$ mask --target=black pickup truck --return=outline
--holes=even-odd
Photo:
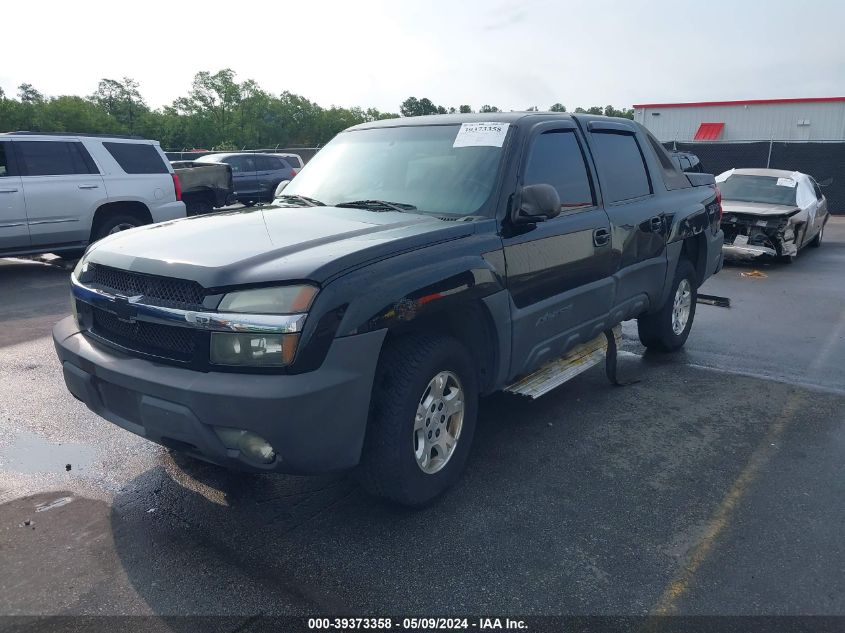
[[[625,320],[638,319],[640,339],[649,348],[671,352],[685,343],[694,319],[697,287],[722,266],[721,206],[711,174],[682,174],[657,140],[638,124],[624,119],[549,113],[499,113],[398,119],[362,124],[337,135],[299,174],[272,206],[191,218],[124,231],[92,244],[71,277],[74,315],[59,322],[52,331],[68,389],[94,412],[130,431],[203,460],[252,471],[315,473],[355,467],[368,491],[408,505],[425,504],[454,482],[464,467],[476,427],[479,397],[535,377],[542,382],[556,360]]]

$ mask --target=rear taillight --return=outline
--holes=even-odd
[[[175,173],[171,174],[173,181],[175,196],[177,201],[182,201],[182,191],[181,186],[178,175]]]
[[[291,179],[295,177],[297,173],[296,170],[292,169],[291,168],[290,177]]]

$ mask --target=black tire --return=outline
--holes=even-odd
[[[251,200],[246,200],[242,201],[242,204],[246,207],[252,207],[256,205],[258,201],[254,200],[249,199]]]
[[[445,336],[421,333],[408,335],[388,345],[381,355],[373,387],[368,429],[358,474],[363,487],[372,494],[407,506],[420,507],[432,501],[458,480],[466,464],[475,430],[478,406],[477,374],[469,353],[457,340]],[[463,392],[464,409],[462,426],[452,452],[440,470],[431,474],[425,473],[416,458],[414,426],[418,408],[430,382],[442,371],[451,372],[457,377]]]
[[[97,228],[94,234],[92,241],[97,241],[107,236],[116,228],[122,226],[126,229],[132,228],[146,224],[133,215],[127,214],[111,215],[102,222]]]
[[[83,256],[85,252],[84,248],[77,249],[65,250],[54,254],[61,258],[63,260],[68,261],[77,260]]]
[[[820,247],[822,243],[823,235],[824,230],[826,223],[822,225],[819,231],[813,239],[809,244],[809,246],[816,248]]]
[[[681,258],[678,263],[671,289],[664,304],[656,313],[643,315],[638,320],[638,332],[641,343],[648,349],[663,352],[670,352],[678,350],[685,344],[693,323],[696,309],[697,293],[696,275],[694,267],[688,259]],[[673,313],[676,295],[679,287],[684,280],[688,282],[691,295],[691,303],[689,307],[689,315],[685,326],[680,333],[676,333],[673,328]]]
[[[186,206],[187,208],[187,215],[192,216],[207,214],[212,212],[214,208],[211,202],[204,200],[197,200],[189,202]]]

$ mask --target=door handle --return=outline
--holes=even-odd
[[[663,216],[654,216],[649,221],[650,230],[653,232],[658,233],[662,232],[663,228]]]
[[[92,184],[82,184],[78,185],[79,190],[80,189],[94,189],[98,188],[98,185]]]
[[[0,193],[13,193],[18,191],[18,189],[16,188],[12,188],[10,189],[0,189]]]
[[[593,240],[594,246],[599,247],[604,246],[610,243],[610,232],[606,229],[601,228],[593,230]]]

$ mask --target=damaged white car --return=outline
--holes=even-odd
[[[826,199],[816,181],[808,174],[772,169],[750,169],[733,169],[717,176],[716,181],[721,193],[723,214],[721,225],[725,236],[723,251],[726,257],[737,259],[777,258],[790,263],[805,245],[820,246],[825,225],[829,217]]]

